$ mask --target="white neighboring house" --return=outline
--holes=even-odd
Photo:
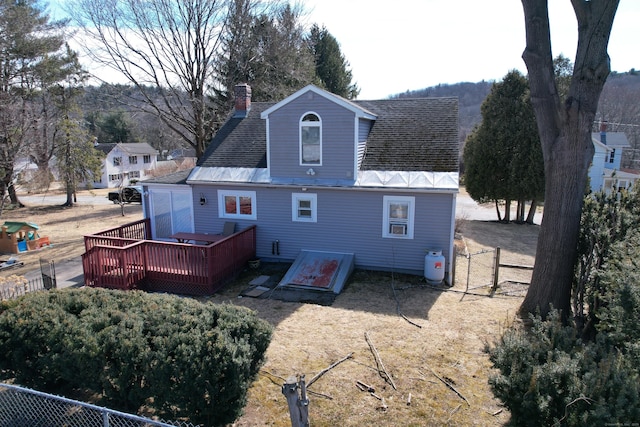
[[[621,170],[621,161],[623,149],[631,147],[624,132],[607,132],[606,123],[601,123],[601,131],[592,133],[592,141],[594,145],[595,151],[589,174],[591,189],[593,192],[604,190],[608,192],[614,189],[629,189],[640,177],[640,175]]]
[[[94,148],[105,153],[107,157],[103,160],[102,175],[94,180],[93,186],[96,188],[116,188],[122,186],[130,185],[134,181],[138,181],[145,180],[149,175],[151,170],[157,168],[157,161],[158,151],[152,147],[147,143],[97,143]]]

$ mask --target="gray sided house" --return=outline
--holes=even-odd
[[[236,89],[236,109],[213,139],[203,157],[185,180],[145,181],[147,214],[151,219],[155,238],[168,238],[174,232],[220,233],[226,221],[236,222],[236,231],[256,224],[256,253],[262,260],[293,262],[303,250],[353,254],[358,268],[423,274],[428,249],[441,250],[445,258],[446,280],[451,280],[456,196],[458,192],[458,104],[456,98],[399,99],[371,101],[349,101],[311,85],[300,90],[278,103],[251,102],[251,88],[240,84]]]

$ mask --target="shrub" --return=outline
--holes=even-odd
[[[246,392],[262,364],[272,333],[272,327],[249,310],[229,305],[217,305],[174,296],[95,289],[81,289],[33,293],[0,306],[0,368],[5,378],[13,377],[17,383],[49,392],[65,393],[73,389],[82,389],[102,396],[99,402],[124,411],[137,411],[145,405],[162,418],[185,418],[195,424],[224,425],[239,417],[246,402]]]
[[[545,426],[624,425],[640,418],[640,403],[639,368],[630,355],[609,344],[602,337],[594,342],[583,343],[577,336],[575,328],[571,325],[563,326],[556,311],[546,321],[534,317],[531,331],[516,327],[508,329],[496,345],[486,349],[494,366],[500,371],[490,376],[489,382],[495,396],[499,398],[511,412],[511,424],[519,426]]]
[[[556,313],[546,321],[534,317],[531,330],[510,328],[493,348],[486,347],[491,360],[499,372],[489,378],[495,397],[499,397],[512,412],[512,424],[527,426],[565,425],[570,426],[595,425],[630,425],[640,419],[640,279],[640,196],[637,191],[608,194],[601,193],[587,196],[583,210],[573,293],[574,323],[562,325]]]

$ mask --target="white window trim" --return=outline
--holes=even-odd
[[[323,154],[322,119],[320,115],[312,111],[308,111],[301,115],[299,123],[299,161],[301,166],[322,166],[323,158]],[[319,162],[315,163],[305,163],[303,159],[302,132],[303,125],[311,127],[319,127]],[[319,121],[315,122],[307,121],[303,121],[304,117],[310,114],[317,117]]]
[[[383,213],[382,236],[383,238],[406,239],[414,239],[415,208],[415,197],[409,196],[383,196]],[[407,222],[407,230],[405,235],[401,235],[391,234],[389,231],[390,221],[391,219],[389,214],[391,203],[399,203],[408,203]]]
[[[297,222],[317,222],[317,194],[309,193],[292,193],[292,221]],[[299,201],[306,200],[311,201],[311,217],[301,217],[298,215],[299,205]]]
[[[257,214],[256,191],[245,191],[223,190],[217,190],[218,200],[218,207],[219,217],[221,218],[238,219],[255,220],[257,219]],[[227,196],[235,196],[236,198],[243,197],[251,197],[252,212],[250,215],[238,213],[236,214],[232,214],[226,213],[225,209],[225,205],[224,198]],[[238,205],[239,207],[239,200]]]

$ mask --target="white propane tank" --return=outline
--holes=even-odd
[[[433,249],[429,249],[425,257],[424,276],[427,282],[432,285],[438,285],[443,282],[445,274],[445,258],[442,254],[442,250]]]

